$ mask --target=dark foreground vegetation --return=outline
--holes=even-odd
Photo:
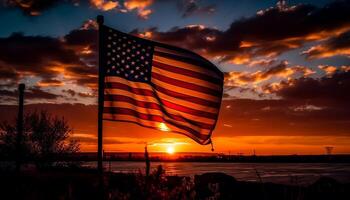
[[[24,117],[22,124],[23,126],[21,135],[19,132],[18,119],[10,121],[4,121],[0,122],[0,161],[16,161],[18,169],[23,164],[30,163],[34,163],[38,169],[50,167],[60,161],[61,164],[65,164],[64,160],[60,160],[60,158],[69,157],[73,154],[79,152],[80,148],[78,141],[71,139],[72,129],[64,118],[62,118],[53,115],[44,110],[42,111],[36,111],[27,113]],[[75,162],[67,162],[66,163],[79,164]]]
[[[34,199],[38,200],[73,199],[135,199],[139,200],[144,199],[208,199],[265,200],[350,200],[350,183],[341,183],[333,179],[325,177],[321,178],[314,183],[308,186],[290,185],[286,185],[258,182],[247,182],[237,181],[234,177],[221,173],[207,173],[193,177],[167,176],[162,168],[158,166],[158,169],[152,172],[147,176],[141,173],[132,174],[114,173],[105,173],[103,176],[103,191],[99,186],[100,180],[98,175],[95,170],[76,168],[67,168],[44,170],[39,172],[35,171],[30,171],[18,173],[12,172],[0,172],[0,189],[1,199],[24,199],[29,200]]]

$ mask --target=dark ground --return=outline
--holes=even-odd
[[[166,176],[160,167],[149,176],[146,177],[140,173],[134,174],[108,173],[103,176],[104,189],[103,193],[99,193],[99,176],[95,171],[86,169],[62,169],[48,170],[40,172],[30,171],[18,173],[12,172],[0,172],[0,199],[6,200],[9,199],[41,200],[76,199],[138,199],[223,199],[248,200],[252,199],[271,200],[350,200],[350,183],[340,183],[333,179],[324,177],[309,186],[285,185],[257,182],[247,182],[237,181],[234,177],[221,173],[209,173],[195,176],[194,178],[175,176]]]

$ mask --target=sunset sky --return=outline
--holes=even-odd
[[[105,24],[121,31],[141,37],[182,47],[196,52],[214,63],[225,74],[224,95],[218,122],[212,137],[216,152],[223,153],[266,154],[325,154],[324,146],[334,146],[334,153],[350,153],[350,1],[302,0],[277,1],[263,0],[118,0],[0,0],[0,120],[8,120],[16,116],[17,91],[18,83],[26,83],[25,110],[45,109],[68,120],[73,129],[73,138],[80,140],[82,151],[97,151],[97,62],[96,57],[97,25],[94,18],[101,13],[105,18]],[[173,148],[174,152],[210,152],[210,145],[202,146],[182,135],[149,129],[125,122],[104,122],[104,151],[143,151],[144,145],[148,142],[150,151],[166,151]]]

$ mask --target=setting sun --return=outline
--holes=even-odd
[[[166,150],[168,154],[174,154],[175,150],[173,146],[171,146],[167,147],[167,150]]]

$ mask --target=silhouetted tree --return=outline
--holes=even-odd
[[[28,114],[24,117],[24,128],[22,142],[22,157],[34,159],[39,168],[52,166],[56,159],[62,156],[77,152],[80,150],[79,143],[75,140],[69,140],[72,130],[65,119],[54,116],[46,111],[39,112],[35,111]],[[9,158],[14,158],[16,150],[16,136],[17,132],[15,123],[11,124],[4,122],[0,124],[0,140],[2,141],[0,153],[1,151]]]
[[[15,153],[19,153],[22,155],[22,159],[28,159],[31,157],[32,153],[31,145],[29,141],[29,136],[27,135],[31,132],[28,129],[28,128],[27,124],[24,124],[23,136],[21,141],[21,145],[20,152],[17,152],[17,140],[16,142],[17,136],[17,127],[16,123],[9,123],[6,121],[4,121],[0,123],[0,154],[2,159],[10,160],[14,160],[17,154]],[[16,122],[17,120],[18,119],[14,120]]]

